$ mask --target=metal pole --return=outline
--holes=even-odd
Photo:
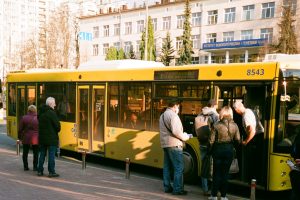
[[[17,140],[16,143],[16,152],[19,157],[20,154],[20,140]]]
[[[255,200],[255,196],[256,184],[256,179],[252,179],[251,182],[251,189],[250,200]]]
[[[126,179],[129,179],[130,177],[130,172],[129,168],[130,162],[130,158],[126,158],[125,160],[126,164],[126,174],[125,175]]]
[[[86,151],[82,151],[82,170],[85,170],[86,168]]]

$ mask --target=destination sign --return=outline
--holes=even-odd
[[[154,76],[154,80],[198,80],[199,70],[178,70],[174,71],[155,71]]]

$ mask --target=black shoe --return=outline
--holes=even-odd
[[[171,193],[174,195],[187,195],[187,191],[183,190],[184,191],[176,192]]]
[[[29,171],[29,168],[28,167],[24,167],[24,171]]]
[[[172,188],[165,190],[165,193],[172,193],[173,192],[173,188]]]
[[[49,173],[48,177],[52,178],[53,177],[59,177],[59,174],[55,173]]]
[[[38,171],[36,167],[35,168],[34,166],[33,171]]]
[[[38,172],[37,175],[39,176],[43,176],[43,172]]]

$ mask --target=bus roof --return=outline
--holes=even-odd
[[[85,63],[82,63],[78,68],[78,70],[92,70],[99,69],[103,70],[124,69],[137,69],[148,68],[165,67],[163,63],[159,62],[151,61],[147,61],[131,59],[126,59],[124,60],[113,60],[107,61],[95,60],[91,60]]]

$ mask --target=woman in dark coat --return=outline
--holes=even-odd
[[[32,105],[31,104],[28,108],[28,113],[22,117],[20,121],[18,133],[19,138],[22,142],[23,146],[23,154],[22,159],[23,157],[23,162],[24,170],[27,171],[29,170],[28,163],[28,155],[30,147],[31,145],[33,152],[33,171],[37,171],[38,157],[38,123],[36,106]]]
[[[220,114],[220,121],[216,122],[213,127],[209,140],[211,147],[213,147],[212,151],[213,161],[213,179],[211,195],[212,196],[208,198],[212,200],[217,200],[217,194],[219,190],[221,194],[221,200],[228,200],[226,196],[227,191],[229,171],[231,163],[233,159],[234,153],[234,149],[233,142],[235,141],[240,144],[240,135],[239,130],[237,124],[233,120],[233,110],[228,106],[226,106],[221,109]]]

